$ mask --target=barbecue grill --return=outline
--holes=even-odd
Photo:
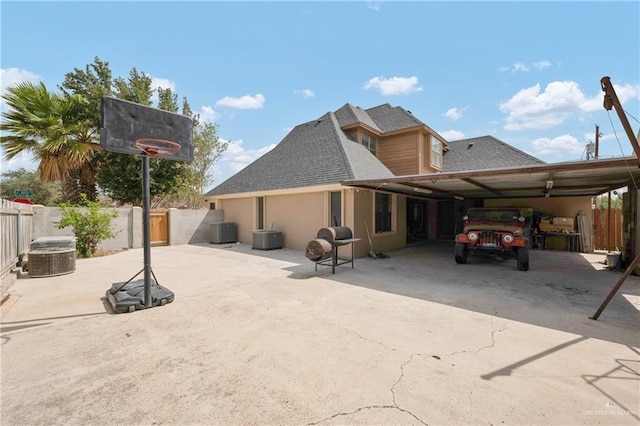
[[[353,234],[350,228],[342,226],[340,227],[328,227],[320,229],[317,234],[316,239],[312,240],[307,244],[305,252],[306,257],[315,263],[315,271],[318,265],[332,266],[332,273],[335,274],[335,266],[351,263],[353,269],[354,251],[353,243],[360,241],[360,238],[353,238]],[[338,248],[345,245],[351,245],[351,259],[342,259],[338,257]]]

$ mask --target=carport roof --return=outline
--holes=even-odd
[[[640,180],[640,170],[637,157],[620,157],[611,159],[600,159],[576,162],[553,163],[485,170],[474,170],[401,176],[383,179],[361,180],[345,180],[342,185],[394,193],[423,198],[444,199],[528,198],[537,197],[595,196],[629,185],[633,185]]]

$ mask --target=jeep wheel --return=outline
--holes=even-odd
[[[468,251],[465,243],[456,243],[455,246],[455,260],[457,264],[465,264],[467,263]]]
[[[518,270],[524,271],[528,271],[529,269],[529,249],[526,247],[519,247],[517,250],[517,264]]]

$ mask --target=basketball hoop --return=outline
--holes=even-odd
[[[151,157],[157,157],[172,154],[177,152],[181,149],[181,145],[175,142],[161,139],[151,138],[140,138],[135,141],[135,146],[146,154]]]

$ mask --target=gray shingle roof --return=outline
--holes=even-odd
[[[346,105],[335,112],[336,117],[341,127],[346,126],[351,124],[362,123],[375,130],[381,132],[381,130],[371,118],[366,111],[359,107],[355,107],[349,104],[344,104]]]
[[[296,126],[275,148],[250,164],[242,170],[207,193],[208,196],[301,187],[337,183],[344,180],[385,178],[395,176],[381,162],[364,147],[351,139],[342,131],[336,115],[330,112],[316,120]]]
[[[510,145],[491,136],[485,136],[449,142],[449,150],[443,155],[443,172],[452,172],[489,169],[522,166],[538,164],[545,164],[545,162]]]
[[[366,112],[377,125],[384,133],[417,126],[424,126],[425,124],[413,116],[412,114],[401,107],[393,107],[387,103],[373,108],[367,109]]]

